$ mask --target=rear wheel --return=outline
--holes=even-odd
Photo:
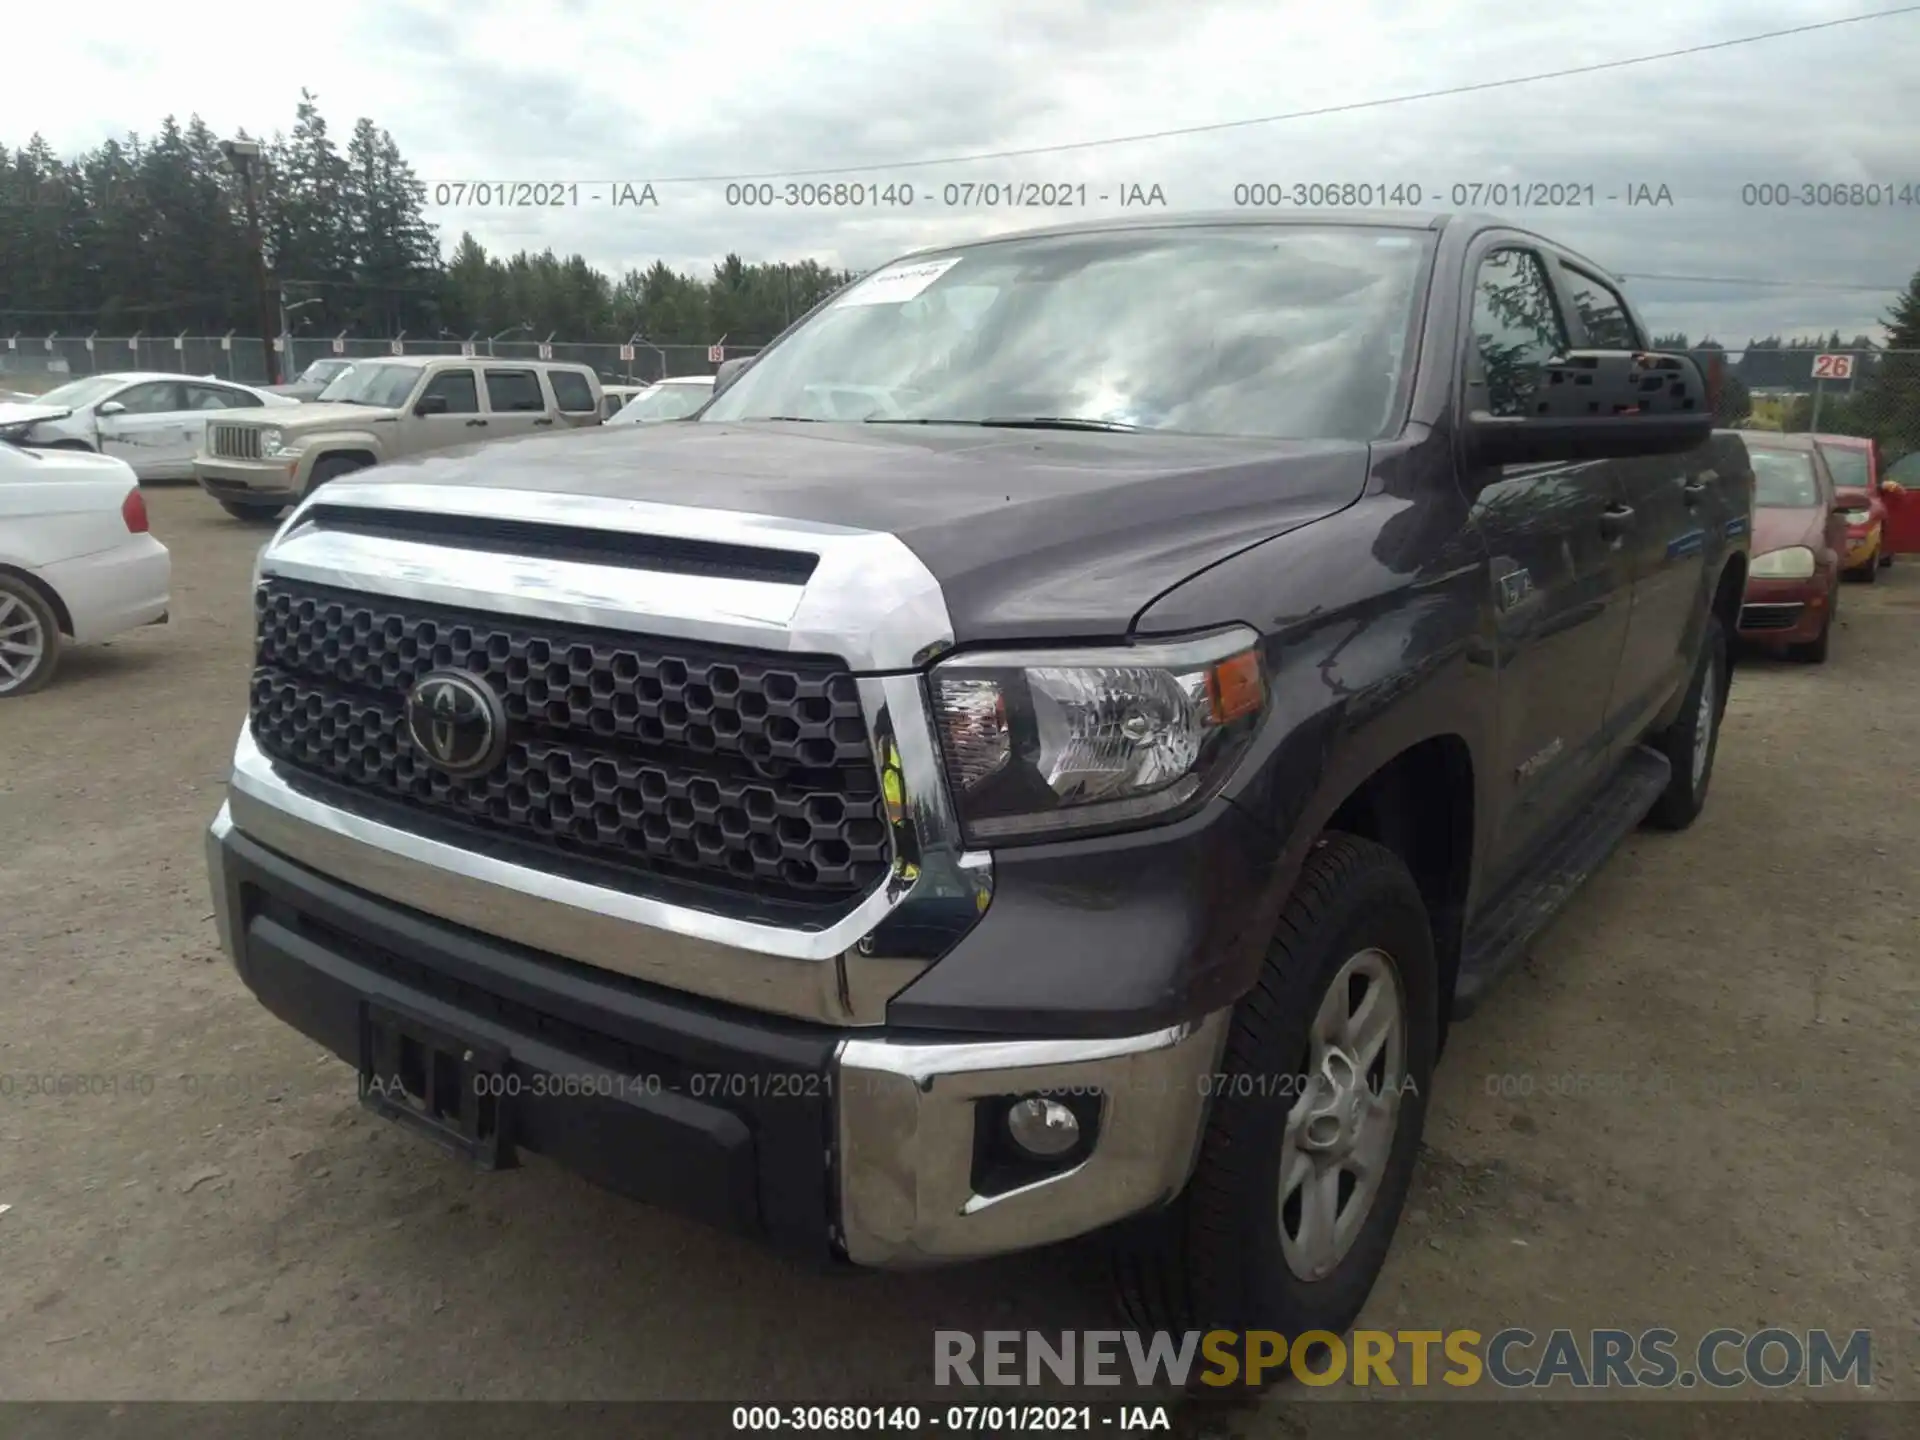
[[[1877,554],[1872,560],[1862,567],[1859,573],[1859,578],[1866,583],[1871,584],[1876,583],[1879,577],[1879,573],[1883,566],[1883,562]]]
[[[55,614],[43,596],[33,586],[15,576],[0,574],[0,698],[10,698],[40,690],[51,680],[61,652],[62,637]]]
[[[1668,785],[1648,814],[1648,823],[1660,829],[1677,830],[1687,828],[1702,810],[1710,782],[1726,700],[1727,640],[1719,618],[1709,613],[1695,670],[1678,719],[1647,742],[1667,758],[1672,769]]]
[[[218,504],[231,517],[251,523],[266,523],[277,519],[284,511],[285,505],[242,502],[220,499]]]
[[[1312,1329],[1344,1334],[1365,1303],[1387,1255],[1409,1187],[1425,1116],[1438,1035],[1437,977],[1429,919],[1417,884],[1393,851],[1354,836],[1333,833],[1318,841],[1280,918],[1258,981],[1234,1012],[1192,1180],[1172,1208],[1142,1221],[1116,1243],[1115,1276],[1119,1301],[1131,1324],[1147,1330],[1270,1329],[1291,1337]]]

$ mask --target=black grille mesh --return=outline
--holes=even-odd
[[[250,710],[255,741],[275,760],[360,792],[434,813],[444,819],[604,863],[787,900],[829,903],[872,888],[890,859],[881,796],[855,680],[833,660],[755,654],[425,605],[269,578],[256,591],[257,641]],[[404,720],[406,693],[420,677],[442,668],[482,676],[501,698],[510,722],[507,754],[495,771],[466,781],[447,777],[414,748]]]

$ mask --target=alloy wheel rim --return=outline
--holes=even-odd
[[[1397,1134],[1407,1052],[1406,1004],[1397,965],[1385,951],[1370,947],[1349,957],[1328,987],[1310,1028],[1304,1084],[1286,1119],[1279,1166],[1278,1219],[1283,1259],[1296,1277],[1310,1282],[1327,1278],[1351,1250],[1378,1196]]]
[[[1691,780],[1696,792],[1704,780],[1711,743],[1713,729],[1717,719],[1717,665],[1709,659],[1702,683],[1691,754]]]
[[[12,690],[25,683],[38,669],[46,651],[46,636],[40,620],[32,608],[13,595],[0,594],[0,694]]]

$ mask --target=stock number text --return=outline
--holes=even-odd
[[[1920,180],[1899,183],[1863,182],[1779,182],[1751,183],[1741,186],[1741,205],[1752,208],[1920,208]]]

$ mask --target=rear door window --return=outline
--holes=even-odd
[[[573,370],[556,369],[548,371],[548,375],[559,410],[569,414],[592,413],[596,410],[591,383],[583,372]]]
[[[497,413],[545,412],[546,400],[536,372],[531,370],[499,369],[490,368],[485,371],[489,409]]]

